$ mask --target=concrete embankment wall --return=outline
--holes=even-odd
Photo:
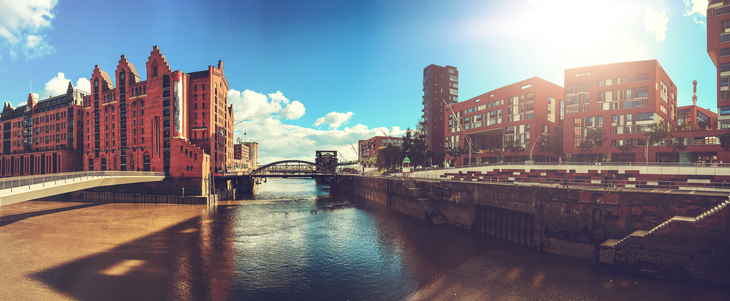
[[[104,192],[84,191],[79,193],[83,200],[90,202],[103,204],[106,203],[156,203],[179,204],[206,204],[215,203],[222,200],[230,200],[235,199],[235,189],[225,190],[219,193],[206,196],[185,196],[179,195],[157,194],[121,193]]]
[[[598,256],[598,245],[609,239],[622,239],[637,230],[648,230],[677,215],[688,216],[697,215],[725,200],[728,196],[696,193],[667,193],[643,191],[587,190],[569,188],[540,186],[527,186],[456,181],[420,181],[416,183],[437,203],[442,215],[453,225],[499,237],[547,252],[573,257],[596,260]],[[371,201],[419,219],[426,219],[426,213],[419,201],[412,195],[402,179],[352,176],[347,184],[352,185],[352,192]]]

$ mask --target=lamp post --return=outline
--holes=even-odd
[[[532,156],[535,145],[536,147],[537,142],[541,140],[543,135],[541,135],[543,134],[539,135],[532,147],[530,151],[530,160],[532,165],[533,163],[533,154]]]

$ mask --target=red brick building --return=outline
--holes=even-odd
[[[424,94],[422,99],[423,109],[422,119],[425,124],[425,128],[427,139],[427,144],[430,150],[436,153],[443,153],[444,149],[443,136],[444,138],[444,115],[446,103],[451,104],[458,102],[458,78],[459,74],[456,67],[450,66],[443,67],[432,64],[423,69],[423,90]],[[434,162],[439,162],[443,159],[441,156],[433,157]]]
[[[222,62],[203,71],[188,73],[173,70],[164,56],[155,45],[145,65],[146,74],[140,74],[132,63],[122,56],[113,74],[113,79],[97,65],[91,75],[92,93],[84,98],[84,170],[132,170],[164,172],[170,177],[201,178],[228,167],[233,157],[233,112],[227,101],[228,84],[223,73]]]
[[[693,105],[678,107],[677,110],[677,124],[678,128],[683,126],[684,123],[688,124],[691,131],[703,130],[710,130],[717,129],[718,115],[710,110]]]
[[[29,96],[26,104],[15,108],[6,103],[0,116],[0,122],[2,126],[3,147],[0,153],[0,176],[38,175],[52,173],[69,172],[81,170],[82,140],[82,99],[89,93],[74,89],[70,82],[66,94],[53,96],[39,102],[32,93]]]
[[[358,140],[359,150],[359,155],[361,159],[375,158],[378,149],[385,146],[388,143],[392,143],[399,147],[402,147],[403,139],[404,138],[398,137],[375,136],[371,138],[366,140]]]
[[[730,1],[712,0],[709,3],[707,13],[707,50],[710,57],[717,69],[717,89],[718,129],[730,129]]]
[[[447,106],[444,113],[445,145],[447,149],[459,146],[467,150],[469,146],[462,132],[462,127],[472,144],[472,164],[496,163],[503,159],[509,161],[523,161],[529,158],[530,151],[540,136],[551,137],[562,134],[562,112],[563,102],[560,98],[563,93],[563,88],[538,77],[533,77],[483,94],[460,103],[450,105],[456,116],[454,116]],[[554,152],[543,152],[536,146],[533,150],[533,160],[541,162],[551,161],[557,162],[562,155]],[[503,150],[505,143],[513,141],[522,146],[525,150],[516,154]],[[453,164],[459,166],[468,164],[468,153],[455,158],[447,155],[448,159],[454,160]],[[489,150],[498,150],[502,153],[490,153]],[[552,140],[554,138],[540,138]]]
[[[569,162],[599,161],[608,162],[627,161],[642,162],[646,161],[645,150],[645,138],[643,134],[652,123],[664,123],[671,132],[677,128],[677,89],[673,82],[656,60],[648,60],[575,68],[565,70],[565,126],[566,130],[563,148]],[[580,143],[585,139],[588,129],[602,129],[608,138],[603,145],[589,153],[580,153]],[[639,148],[630,153],[621,153],[618,147],[628,138],[637,139]],[[649,151],[649,162],[657,162],[656,154]]]
[[[251,166],[249,158],[249,147],[244,144],[234,144],[234,155],[233,170],[248,170]]]

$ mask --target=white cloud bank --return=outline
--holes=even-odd
[[[401,136],[406,132],[398,127],[369,129],[367,126],[360,124],[342,129],[337,129],[348,121],[353,114],[352,112],[344,113],[332,112],[321,118],[322,122],[318,125],[327,124],[330,129],[324,130],[283,123],[287,120],[297,120],[305,114],[305,107],[301,102],[288,100],[281,92],[266,94],[258,93],[250,90],[238,91],[231,88],[228,93],[229,102],[235,109],[234,117],[236,121],[253,116],[250,120],[245,121],[235,127],[235,136],[244,138],[244,130],[246,141],[259,141],[260,156],[259,160],[262,164],[291,159],[313,161],[316,150],[334,150],[339,152],[338,156],[340,160],[354,160],[358,157],[351,144],[357,148],[357,140],[365,140],[377,135],[382,135],[382,131],[393,136]]]
[[[24,54],[26,59],[30,59],[43,56],[55,52],[53,46],[48,43],[48,37],[41,32],[52,29],[52,20],[55,17],[53,11],[59,1],[55,0],[0,0],[0,50],[7,51],[11,59],[16,60],[19,51]]]
[[[691,16],[694,20],[696,24],[701,24],[706,26],[705,20],[707,16],[706,14],[708,6],[708,0],[683,0],[684,3],[687,9],[687,11],[684,16]]]
[[[57,75],[45,83],[44,90],[38,93],[39,100],[42,100],[52,96],[56,96],[61,94],[65,94],[67,90],[69,82],[73,81],[69,79],[66,79],[64,73],[60,72]],[[90,81],[83,76],[76,81],[75,88],[86,92],[90,92]]]
[[[313,125],[313,126],[318,127],[324,124],[328,125],[330,129],[335,129],[339,128],[342,124],[346,124],[349,121],[353,114],[352,112],[343,113],[337,112],[331,112],[322,117],[317,119]]]
[[[665,11],[659,12],[647,7],[645,11],[644,20],[643,18],[645,31],[651,34],[654,34],[657,41],[662,41],[666,39],[667,24],[669,20]]]

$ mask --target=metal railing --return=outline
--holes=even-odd
[[[12,192],[13,188],[24,187],[30,188],[31,185],[40,184],[52,183],[56,184],[62,181],[65,183],[72,182],[101,177],[129,177],[152,176],[165,176],[164,172],[152,172],[130,171],[87,171],[83,172],[60,173],[44,175],[30,176],[24,176],[16,177],[0,180],[0,190],[8,189]]]
[[[445,181],[456,181],[503,184],[530,186],[561,187],[571,187],[603,189],[616,189],[620,188],[654,190],[660,189],[665,190],[678,190],[715,191],[730,192],[730,182],[714,183],[702,183],[671,181],[633,180],[607,180],[575,179],[569,178],[566,184],[564,178],[537,178],[513,176],[514,177],[502,177],[486,175],[474,176],[466,177],[466,174],[462,177],[447,174],[444,178],[440,175],[425,175],[411,174],[407,176],[403,174],[394,174],[393,176],[400,178],[421,179]]]
[[[480,167],[514,166],[526,166],[524,165],[539,166],[608,166],[637,167],[719,167],[730,167],[730,163],[704,163],[697,162],[691,163],[669,162],[605,162],[565,162],[561,163],[557,162],[527,162],[524,161],[520,162],[487,163],[483,164],[472,164],[471,168]],[[429,167],[421,169],[416,169],[416,171],[446,170],[466,168],[470,168],[470,166],[463,166],[437,167]]]

